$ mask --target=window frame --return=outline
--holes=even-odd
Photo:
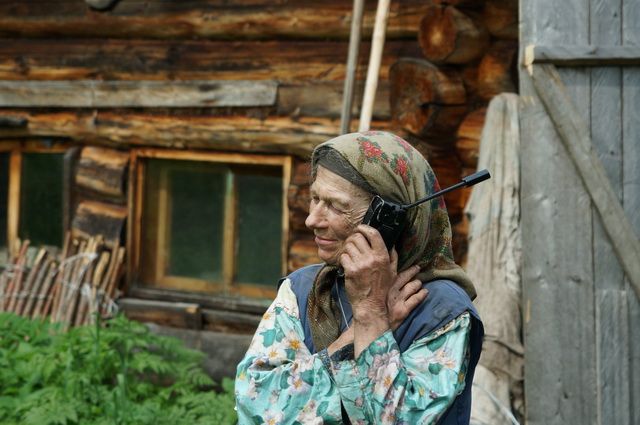
[[[17,255],[17,241],[19,240],[20,210],[22,174],[22,164],[23,154],[36,153],[66,154],[71,145],[65,142],[55,142],[7,140],[0,142],[0,152],[5,153],[9,153],[8,188],[7,205],[7,247],[9,256]],[[62,238],[64,240],[65,226],[62,222]],[[65,183],[63,180],[63,193],[65,193]],[[63,198],[63,211],[65,207],[65,201]]]
[[[222,281],[218,282],[178,276],[163,276],[151,285],[144,284],[141,279],[142,222],[144,207],[144,191],[147,162],[154,159],[184,161],[193,161],[235,165],[264,165],[282,167],[282,202],[281,275],[286,274],[287,268],[289,237],[289,226],[288,189],[290,184],[293,160],[290,156],[280,155],[175,150],[152,148],[139,148],[130,150],[129,186],[128,191],[128,207],[130,214],[127,226],[127,250],[130,256],[127,269],[127,287],[144,288],[154,288],[158,290],[189,292],[198,292],[215,295],[245,296],[255,298],[273,298],[276,293],[276,281],[272,287],[233,281],[236,260],[234,246],[237,227],[235,223],[237,216],[235,212],[235,202],[225,202],[222,262]],[[234,192],[231,187],[224,196],[229,196]],[[155,270],[162,270],[165,264],[159,264]],[[166,229],[157,229],[158,233],[166,231]],[[217,288],[211,283],[220,284]]]

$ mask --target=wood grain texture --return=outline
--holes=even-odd
[[[625,292],[624,273],[602,223],[600,215],[594,212],[593,230],[594,274],[596,301],[596,340],[598,367],[598,406],[599,422],[630,425],[629,418],[630,389],[628,376],[633,376],[629,368],[628,314],[627,297],[635,294]],[[622,69],[617,67],[595,67],[590,69],[591,81],[591,103],[590,132],[594,150],[603,167],[612,189],[619,201],[623,203],[622,175],[623,171],[622,144]],[[591,0],[590,29],[590,41],[594,46],[621,46],[622,9],[621,3],[601,0]],[[615,51],[599,53],[615,55]],[[640,61],[640,49],[636,53]]]
[[[133,0],[121,0],[111,10],[102,12],[89,9],[82,1],[64,0],[48,3],[37,0],[26,0],[19,2],[0,2],[0,35],[11,37],[78,37],[181,39],[262,39],[285,38],[325,39],[329,38],[346,40],[349,35],[351,3],[339,0],[318,1],[300,0],[289,1],[247,0],[229,2],[224,0],[193,0],[174,2],[158,0],[145,1]],[[391,3],[387,32],[388,38],[403,38],[415,36],[419,21],[424,14],[425,2],[418,0],[402,0]],[[363,20],[363,36],[371,37],[375,12],[375,3],[366,3]]]
[[[53,38],[45,40],[20,39],[0,40],[0,79],[5,80],[185,80],[276,80],[282,83],[312,80],[342,82],[346,74],[346,59],[348,47],[346,42],[321,40],[317,41],[284,40],[264,41],[220,41],[198,40],[175,41],[171,40],[121,40],[57,39]],[[421,57],[420,49],[417,43],[409,43],[404,40],[388,40],[384,47],[380,79],[387,79],[389,66],[401,57]],[[364,80],[371,42],[362,42],[356,79]]]
[[[0,81],[0,103],[5,107],[58,107],[81,108],[111,108],[166,107],[173,108],[196,107],[239,107],[272,106],[276,104],[277,82],[268,80],[260,81],[235,80],[231,81],[198,80],[194,81],[114,81],[75,80],[73,81]]]
[[[168,114],[146,114],[138,112],[94,112],[88,111],[66,112],[28,112],[16,110],[4,110],[7,115],[24,117],[30,122],[26,129],[0,129],[0,137],[64,137],[85,144],[89,139],[95,146],[128,147],[140,146],[182,148],[194,148],[250,152],[285,153],[307,158],[314,146],[338,135],[339,121],[330,119],[306,117],[295,118],[274,116],[262,119],[243,116],[224,116]],[[375,120],[372,126],[379,129],[389,128],[389,122]]]
[[[622,143],[623,161],[622,184],[624,208],[630,218],[636,237],[640,237],[640,180],[640,67],[625,67],[622,71]],[[630,423],[635,424],[640,423],[640,357],[640,342],[636,324],[640,323],[640,299],[627,295],[629,317],[627,322],[630,324],[627,337],[630,359],[629,363],[630,373],[629,385],[630,393],[629,397]],[[640,1],[626,0],[622,4],[622,42],[625,46],[640,49]],[[632,290],[627,279],[624,286],[629,295]]]
[[[577,110],[570,102],[559,75],[552,65],[534,65],[532,78],[537,91],[552,119],[563,143],[568,151],[589,195],[602,219],[604,227],[611,240],[615,252],[629,278],[638,297],[640,297],[640,265],[637,261],[640,256],[640,240],[635,236],[634,231],[607,177],[603,165],[594,153],[586,121],[582,120]]]
[[[539,99],[527,73],[520,72],[520,92],[523,99],[521,112],[522,158],[522,225],[523,248],[527,256],[523,266],[525,359],[525,395],[527,423],[533,425],[550,425],[594,423],[597,411],[594,287],[592,272],[592,216],[589,197],[581,186],[580,179],[558,137],[551,121]],[[586,43],[588,36],[588,4],[574,0],[560,2],[531,0],[522,0],[521,5],[521,44],[537,44]],[[583,89],[585,75],[568,69],[562,80],[570,87],[572,100],[576,105],[585,106],[588,120],[589,93]]]
[[[637,48],[610,44],[608,44],[613,42],[608,40],[600,45],[528,45],[526,49],[524,63],[528,65],[535,63],[550,63],[565,66],[590,66],[621,65],[640,65],[640,52]],[[599,23],[606,21],[603,16],[607,16],[605,12],[601,10],[602,15],[598,15],[598,19],[594,19],[594,29],[610,31],[611,28]],[[601,8],[607,2],[598,2]]]

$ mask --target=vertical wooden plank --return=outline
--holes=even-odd
[[[598,423],[603,424],[613,423],[624,425],[629,425],[629,379],[628,319],[623,269],[616,257],[609,239],[604,229],[599,214],[593,209],[593,238],[596,323],[596,344],[598,407]],[[614,67],[596,67],[591,69],[591,135],[595,150],[618,197],[622,200],[622,100],[621,87],[622,69]],[[620,2],[609,0],[591,0],[590,32],[591,44],[612,46],[621,44],[622,11]]]
[[[8,203],[7,213],[8,219],[7,229],[9,252],[9,256],[16,254],[13,248],[17,246],[16,242],[18,238],[20,201],[20,188],[22,157],[21,152],[17,149],[12,149],[9,162],[9,177]]]
[[[238,227],[237,212],[238,202],[237,187],[234,173],[229,170],[226,177],[226,187],[224,211],[223,248],[222,258],[223,270],[222,272],[224,285],[224,292],[231,293],[235,275],[236,248]]]
[[[288,193],[292,175],[292,166],[293,160],[291,156],[283,160],[282,174],[283,176],[282,181],[283,199],[282,203],[283,207],[282,226],[282,239],[281,258],[282,262],[281,267],[281,273],[284,277],[287,273],[288,258],[289,248],[289,212]]]
[[[525,70],[520,71],[522,159],[521,185],[523,251],[526,257],[523,267],[523,284],[525,319],[525,390],[527,423],[533,425],[594,423],[597,416],[595,345],[595,324],[592,246],[592,215],[589,198],[540,101]],[[538,44],[589,44],[589,0],[521,0],[521,45]],[[589,97],[589,73],[582,70],[564,69],[561,74],[574,102],[581,108],[585,121],[589,122]]]
[[[622,98],[623,136],[622,148],[623,154],[623,206],[636,232],[636,236],[640,237],[640,180],[640,67],[627,67],[623,70],[622,81]],[[625,284],[627,294],[629,322],[631,325],[628,330],[629,354],[629,370],[630,398],[629,402],[630,416],[630,423],[635,424],[640,423],[640,339],[638,335],[637,326],[640,322],[640,301],[635,296],[627,280]],[[623,23],[622,28],[622,41],[623,45],[640,47],[640,3],[636,0],[624,0],[622,8]]]

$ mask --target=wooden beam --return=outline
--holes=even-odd
[[[74,39],[52,38],[44,40],[32,39],[0,39],[0,80],[101,80],[108,81],[123,80],[144,81],[251,80],[276,80],[282,83],[299,83],[303,81],[333,81],[342,83],[346,74],[345,60],[348,48],[347,42],[285,40],[267,41],[247,41],[171,40],[163,41],[139,39],[111,40]],[[380,79],[386,79],[389,65],[401,57],[421,55],[419,45],[403,40],[393,40],[385,44]],[[356,79],[365,79],[366,63],[371,43],[363,41]]]
[[[312,118],[268,117],[263,119],[241,116],[206,116],[131,113],[127,112],[104,112],[86,111],[64,112],[30,112],[7,109],[0,113],[25,118],[30,122],[27,128],[17,129],[0,129],[0,138],[33,137],[53,137],[68,138],[79,143],[85,143],[90,140],[92,144],[118,147],[147,146],[151,147],[192,148],[250,152],[292,154],[307,158],[315,146],[338,135],[339,121],[323,118]],[[379,129],[387,129],[390,123],[379,121],[374,123],[373,127]]]
[[[7,205],[7,240],[9,248],[9,255],[18,254],[12,250],[17,246],[19,224],[20,206],[20,193],[22,162],[22,156],[18,148],[11,151],[9,163],[9,185]]]
[[[274,81],[265,80],[259,81],[247,81],[243,80],[223,81],[196,80],[192,81],[107,81],[87,80],[65,81],[0,81],[0,104],[4,107],[76,107],[80,108],[147,107],[168,107],[172,108],[195,107],[242,107],[271,106],[275,104],[278,84]]]
[[[603,46],[587,45],[583,46],[577,45],[556,45],[552,46],[546,45],[529,45],[525,48],[524,59],[524,65],[529,66],[533,64],[538,64],[547,63],[562,66],[607,66],[640,65],[640,49],[636,46]]]
[[[247,297],[227,296],[190,292],[183,292],[171,290],[134,286],[129,290],[129,296],[137,298],[161,301],[191,303],[197,304],[204,308],[226,311],[233,311],[249,313],[262,314],[266,311],[271,303],[269,300],[246,298]]]
[[[612,188],[601,162],[597,156],[591,141],[589,130],[571,101],[559,74],[553,65],[532,65],[529,69],[533,84],[577,170],[591,199],[599,213],[604,227],[612,243],[614,250],[638,297],[640,300],[640,242],[616,194]]]
[[[202,313],[199,305],[192,303],[170,302],[154,300],[147,300],[131,298],[121,298],[117,303],[119,308],[123,310],[126,316],[131,319],[143,322],[151,322],[164,325],[182,328],[197,329],[202,329]]]
[[[80,0],[62,0],[47,3],[40,0],[23,0],[19,2],[0,2],[0,35],[11,37],[50,37],[73,38],[102,37],[106,38],[205,39],[261,39],[272,38],[323,39],[328,38],[346,40],[349,35],[349,17],[351,13],[351,3],[342,0],[306,1],[243,0],[231,2],[222,0],[182,0],[178,2],[122,0],[109,11],[95,11],[87,8]],[[415,36],[420,19],[424,15],[425,5],[424,0],[404,0],[391,3],[388,32],[390,38],[407,38]],[[373,4],[365,2],[363,26],[363,36],[369,37],[372,32],[375,9]]]

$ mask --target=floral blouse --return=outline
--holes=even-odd
[[[276,299],[264,315],[245,356],[238,366],[236,380],[236,406],[240,424],[280,425],[289,424],[342,424],[342,405],[352,424],[431,424],[436,422],[464,389],[468,354],[470,323],[469,313],[464,313],[441,328],[416,341],[405,351],[401,353],[392,332],[388,331],[374,341],[354,360],[351,345],[328,357],[326,349],[312,355],[306,347],[295,294],[291,290],[289,281],[285,280],[281,286]]]

